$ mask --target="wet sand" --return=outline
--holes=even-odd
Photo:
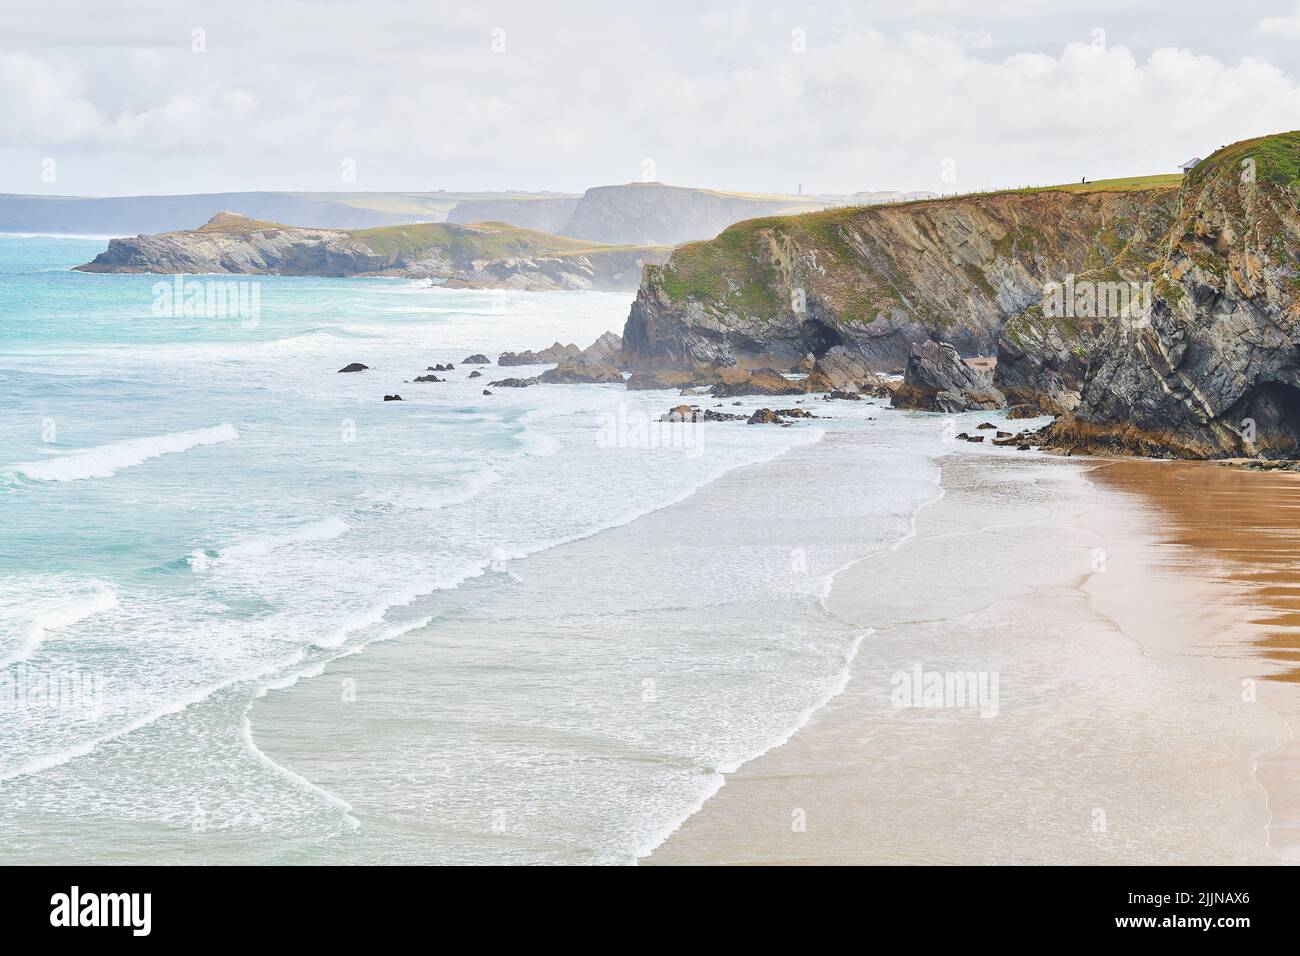
[[[1130,551],[1113,559],[1117,570],[1131,568],[1131,574],[1099,575],[1089,583],[1096,608],[1113,616],[1122,627],[1145,640],[1151,653],[1213,673],[1238,690],[1238,695],[1276,713],[1289,725],[1288,739],[1258,755],[1256,777],[1269,796],[1271,848],[1287,863],[1300,863],[1300,745],[1293,731],[1300,727],[1300,475],[1284,472],[1253,472],[1213,464],[1129,461],[1102,464],[1089,475],[1102,490],[1119,493],[1118,507],[1111,509],[1107,519],[1152,528],[1152,534],[1127,541]],[[1143,600],[1138,583],[1157,582],[1164,600]]]
[[[1296,664],[1300,542],[1295,530],[1300,484],[1287,475],[1248,473],[1207,465],[1018,457],[989,450],[944,459],[944,498],[920,512],[915,539],[896,552],[864,560],[840,574],[826,605],[835,616],[875,632],[862,642],[847,687],[787,743],[742,766],[712,799],[651,855],[650,863],[788,863],[1265,864],[1297,860]],[[918,666],[926,673],[997,677],[997,708],[899,706],[898,690]]]

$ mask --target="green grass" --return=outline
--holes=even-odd
[[[494,259],[512,256],[568,256],[633,250],[641,247],[607,245],[559,236],[497,222],[462,225],[443,223],[426,223],[380,227],[349,232],[349,240],[355,243],[363,243],[377,255],[390,257],[415,255],[436,250],[453,259]]]
[[[625,245],[610,245],[553,235],[500,222],[488,222],[465,225],[445,223],[422,223],[387,226],[358,230],[319,230],[256,220],[240,216],[228,216],[207,224],[194,232],[207,234],[246,235],[259,232],[291,231],[344,233],[348,244],[363,244],[375,255],[389,258],[416,256],[436,251],[455,260],[494,259],[513,256],[572,256],[648,250],[654,248]]]
[[[1244,164],[1247,159],[1254,161],[1256,179],[1288,187],[1300,181],[1300,131],[1292,131],[1237,142],[1218,150],[1193,169],[1189,175],[1189,185],[1198,185],[1218,174],[1241,175],[1245,169]]]
[[[219,214],[194,232],[209,234],[247,235],[258,232],[289,230],[300,228],[272,222],[256,220],[238,215],[225,215]]]

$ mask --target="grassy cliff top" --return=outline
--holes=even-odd
[[[1252,162],[1254,174],[1258,181],[1267,181],[1283,186],[1290,186],[1300,180],[1300,130],[1243,140],[1221,148],[1196,166],[1188,176],[1189,185],[1199,185],[1217,174],[1241,175],[1249,169]]]
[[[499,222],[486,222],[466,225],[446,223],[424,223],[382,227],[352,231],[348,235],[351,240],[363,242],[378,255],[415,255],[423,250],[437,248],[453,258],[476,259],[494,259],[512,256],[567,256],[632,250],[643,247],[609,245],[555,235]]]
[[[272,222],[253,219],[238,213],[222,211],[216,214],[206,223],[193,232],[204,234],[246,235],[257,232],[300,228]]]
[[[287,231],[338,235],[353,243],[363,243],[375,254],[384,256],[415,255],[435,249],[450,257],[460,259],[494,259],[512,256],[567,256],[635,250],[648,247],[610,245],[554,235],[501,222],[486,222],[470,224],[426,223],[387,226],[358,230],[327,230],[293,226],[252,219],[236,213],[221,212],[193,233],[197,234],[243,236],[261,232]]]

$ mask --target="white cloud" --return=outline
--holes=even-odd
[[[1238,138],[1300,126],[1300,90],[1293,75],[1253,54],[1213,55],[1186,44],[1125,45],[1126,36],[1150,33],[1147,20],[1129,30],[1139,8],[1122,2],[1096,4],[1050,42],[1026,39],[1054,33],[1055,22],[1027,3],[1006,1],[980,22],[945,0],[930,0],[908,26],[895,4],[749,2],[724,8],[667,0],[656,6],[500,3],[483,8],[448,3],[228,3],[191,8],[127,2],[113,18],[92,18],[73,0],[50,0],[39,16],[18,11],[0,39],[0,148],[21,155],[70,150],[84,159],[85,190],[242,188],[270,181],[324,189],[339,188],[340,158],[357,160],[358,188],[580,188],[638,178],[648,156],[664,181],[745,189],[844,191],[872,188],[954,188],[938,179],[942,159],[957,160],[959,189],[1173,170],[1178,161]],[[206,29],[207,52],[190,52],[191,30]],[[506,53],[491,52],[494,28],[505,29]],[[795,27],[807,34],[806,53],[790,48]],[[1109,43],[1096,49],[1091,31],[1100,22]]]
[[[1260,20],[1257,26],[1258,32],[1267,35],[1288,38],[1295,38],[1300,37],[1300,3],[1298,3],[1295,11],[1290,16],[1280,17],[1270,17]]]

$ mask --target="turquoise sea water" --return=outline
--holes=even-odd
[[[837,684],[858,634],[817,609],[834,570],[905,535],[916,507],[933,495],[940,430],[934,418],[886,413],[873,403],[835,403],[828,419],[784,428],[710,424],[661,432],[654,421],[680,398],[613,385],[483,389],[493,378],[541,371],[490,367],[473,379],[463,357],[593,339],[623,325],[631,295],[456,291],[392,279],[259,278],[236,290],[257,307],[235,315],[166,306],[174,278],[72,273],[104,247],[104,240],[0,236],[0,700],[8,731],[0,748],[0,860],[626,862],[655,842],[718,784],[718,774],[782,736]],[[711,539],[683,549],[699,527],[658,528],[653,549],[637,523],[734,469],[788,458],[817,463],[710,515]],[[366,648],[367,693],[347,684],[345,662]],[[655,675],[675,688],[676,701],[653,710]],[[444,383],[412,383],[430,365],[452,362]],[[617,549],[569,545],[605,532]],[[202,290],[235,277],[190,277]],[[336,372],[354,360],[371,367],[359,375]]]

